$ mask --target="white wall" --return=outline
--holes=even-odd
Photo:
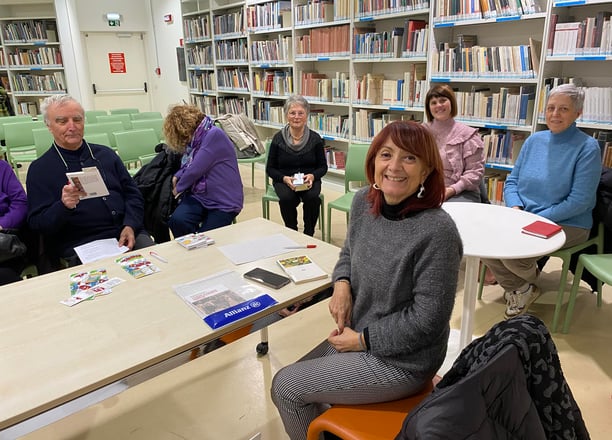
[[[182,26],[179,1],[173,0],[103,0],[94,2],[87,0],[55,0],[59,36],[62,43],[67,81],[70,93],[82,102],[85,108],[92,108],[93,97],[82,36],[86,32],[144,32],[148,75],[147,81],[150,85],[153,110],[159,111],[165,114],[169,105],[188,99],[187,84],[179,82],[176,55],[176,49],[182,36]],[[109,11],[121,14],[121,27],[109,27],[105,16]],[[174,23],[164,23],[163,18],[164,14],[172,14]],[[160,76],[154,70],[160,68]]]

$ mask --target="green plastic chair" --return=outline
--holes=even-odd
[[[31,121],[15,122],[4,125],[6,154],[7,160],[16,170],[19,163],[25,163],[34,161],[37,157],[33,134],[33,129],[38,128],[46,128],[44,121]]]
[[[110,145],[108,145],[112,148],[116,148],[116,142],[114,132],[124,131],[123,123],[119,121],[112,121],[114,122],[94,123],[92,124],[86,123],[84,127],[84,136],[86,140],[91,134],[98,133],[106,133],[109,139]]]
[[[603,240],[604,226],[601,222],[598,226],[598,234],[585,242],[574,246],[556,251],[547,256],[560,258],[562,262],[561,274],[552,324],[550,328],[552,332],[556,332],[556,330],[562,308],[570,262],[573,255],[579,253],[586,248],[594,244],[597,249],[597,254],[603,253]],[[478,299],[481,300],[486,268],[486,264],[482,264],[480,270],[479,282]]]
[[[154,129],[157,136],[159,142],[162,142],[164,137],[163,132],[163,119],[139,119],[141,120],[135,119],[137,120],[132,120],[132,129],[143,129],[150,128]]]
[[[130,113],[130,116],[133,121],[135,120],[156,119],[163,119],[163,114],[162,116],[161,112],[155,111],[148,111],[146,112]]]
[[[54,141],[53,135],[51,133],[45,126],[44,128],[36,128],[32,130],[37,157],[39,157],[47,151],[51,146]]]
[[[270,216],[270,212],[269,207],[270,202],[279,202],[279,199],[275,191],[270,178],[266,173],[266,189],[264,194],[262,197],[262,211],[263,217],[269,220]],[[322,192],[318,195],[321,201],[320,209],[319,226],[323,237],[325,236],[324,232],[324,195]]]
[[[351,144],[348,150],[345,168],[345,194],[327,204],[327,222],[326,229],[327,233],[326,238],[327,243],[331,241],[331,210],[334,209],[345,212],[347,224],[349,220],[349,216],[355,192],[350,190],[350,182],[366,182],[365,167],[365,159],[369,148],[369,144]]]
[[[130,115],[131,114],[138,113],[141,111],[137,108],[118,108],[116,109],[111,109],[110,112],[111,115],[122,114],[126,114]]]
[[[597,278],[597,307],[600,308],[602,304],[602,283],[612,285],[612,254],[581,254],[579,257],[574,278],[572,285],[565,319],[563,327],[563,333],[568,333],[575,304],[576,297],[583,271],[586,268],[591,274]]]
[[[110,115],[102,115],[96,117],[96,122],[101,123],[119,121],[123,124],[123,130],[130,130],[133,128],[131,119],[129,114],[112,114]]]
[[[105,110],[86,110],[85,113],[85,117],[86,123],[96,123],[97,121],[97,117],[100,116],[107,116],[108,114],[109,113]]]
[[[142,165],[140,161],[140,157],[150,155],[155,153],[155,146],[159,143],[154,130],[150,128],[146,129],[134,130],[115,132],[117,147],[117,152],[129,171],[130,175],[134,175]]]
[[[106,146],[112,148],[109,136],[107,133],[91,133],[87,135],[85,139],[88,143],[92,144],[96,144]]]

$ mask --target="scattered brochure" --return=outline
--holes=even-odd
[[[125,253],[130,249],[126,246],[119,246],[118,240],[114,238],[97,240],[96,240],[74,248],[76,253],[83,264],[95,261],[108,257],[116,256]]]
[[[296,284],[322,279],[327,278],[328,274],[308,257],[309,256],[304,255],[296,256],[278,260],[276,261],[285,272],[294,282]]]
[[[174,286],[174,290],[211,328],[215,329],[236,321],[260,311],[278,302],[255,286],[246,282],[238,273],[227,270],[214,275],[187,283]]]
[[[549,223],[541,221],[535,221],[528,225],[527,225],[522,228],[522,232],[526,234],[531,235],[542,238],[549,238],[560,232],[562,229],[562,227],[558,225],[553,223]]]
[[[79,196],[81,200],[109,195],[109,192],[97,167],[87,167],[82,169],[82,171],[65,173],[66,175],[73,185],[86,194],[85,196]]]
[[[204,233],[200,232],[201,233],[192,233],[184,235],[180,237],[175,238],[175,241],[185,248],[189,250],[208,246],[214,244],[215,240]]]
[[[149,260],[139,254],[122,257],[115,260],[124,270],[135,278],[141,278],[152,274],[160,271],[160,269],[156,266]]]

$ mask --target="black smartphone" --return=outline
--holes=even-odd
[[[262,268],[256,268],[246,272],[243,276],[244,278],[255,281],[262,284],[275,289],[278,289],[290,283],[291,281],[289,278],[267,270]]]

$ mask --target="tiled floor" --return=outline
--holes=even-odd
[[[230,365],[225,364],[230,353],[250,347],[258,336],[254,334],[213,353],[181,367],[194,370],[208,371],[200,389],[195,379],[181,385],[176,369],[170,372],[164,383],[158,378],[148,381],[157,385],[149,387],[153,396],[149,402],[119,413],[112,413],[113,399],[87,410],[79,417],[62,421],[65,426],[74,427],[83,422],[81,434],[69,438],[90,439],[119,438],[142,439],[171,438],[159,432],[164,419],[179,418],[181,427],[188,423],[192,433],[183,438],[222,438],[251,439],[254,433],[260,433],[262,439],[276,440],[286,438],[276,412],[269,399],[268,392],[272,375],[279,368],[303,355],[307,349],[325,336],[332,325],[325,305],[321,304],[309,314],[298,314],[272,326],[270,339],[275,344],[269,355],[262,358],[244,356]],[[612,314],[612,288],[607,285],[604,289],[604,303],[601,309],[596,309],[595,298],[583,287],[578,298],[570,334],[554,333],[553,338],[557,346],[566,378],[581,409],[592,438],[596,440],[609,438],[612,431]],[[475,316],[475,335],[481,335],[502,318],[504,307],[500,286],[487,286],[482,301],[478,301]],[[540,279],[544,294],[530,310],[547,324],[551,322],[560,266],[559,261],[551,259]],[[237,221],[261,216],[261,196],[263,192],[264,176],[260,168],[256,170],[255,189],[250,186],[250,166],[241,166],[245,195],[245,207]],[[332,243],[341,246],[346,231],[345,214],[335,211],[332,215]],[[453,329],[459,329],[463,289],[463,273],[461,271],[455,309],[450,323]],[[132,423],[140,417],[146,420],[146,429],[139,434],[135,430],[119,433],[119,427]],[[175,402],[172,407],[177,413],[150,417],[167,399]],[[43,429],[31,438],[60,438],[52,434],[57,431]],[[332,201],[341,194],[324,186],[325,202]],[[273,203],[270,210],[271,220],[281,222],[278,206]],[[129,402],[136,387],[125,392]],[[99,429],[90,429],[94,420]],[[318,229],[315,234],[319,239],[322,233]],[[206,435],[197,435],[197,428]],[[215,395],[214,403],[208,399]],[[236,401],[237,394],[243,397]],[[304,326],[312,330],[303,331]]]

